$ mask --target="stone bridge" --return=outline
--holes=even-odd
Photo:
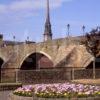
[[[1,68],[1,72],[4,74],[0,74],[3,76],[1,77],[6,76],[6,74],[11,72],[15,70],[27,70],[49,68],[59,68],[57,67],[64,68],[62,67],[71,68],[85,68],[92,62],[93,58],[87,51],[85,47],[85,46],[80,44],[80,40],[78,39],[69,39],[71,40],[64,38],[66,39],[57,39],[52,41],[37,43],[24,43],[12,45],[10,45],[3,47],[0,48],[0,56],[1,62],[0,60]]]
[[[0,57],[3,61],[3,63],[1,67],[2,69],[5,68],[13,68],[20,69],[22,64],[29,56],[33,54],[36,55],[34,54],[42,55],[48,58],[48,60],[50,60],[53,64],[54,65],[50,67],[62,67],[62,64],[65,62],[65,65],[63,65],[64,68],[64,66],[67,67],[86,67],[85,60],[89,60],[91,61],[92,56],[87,52],[85,46],[83,45],[81,45],[77,42],[75,43],[71,41],[70,43],[66,42],[66,40],[54,40],[56,41],[52,41],[41,43],[24,43],[17,45],[11,45],[4,47],[0,48]]]

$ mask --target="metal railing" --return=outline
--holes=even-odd
[[[22,82],[36,82],[34,81],[40,82],[38,81],[43,82],[41,81],[45,82],[47,79],[49,83],[49,81],[55,81],[53,82],[60,81],[68,81],[78,79],[93,79],[93,69],[75,69],[77,68],[73,69],[75,68],[70,69],[64,68],[60,68],[56,69],[47,69],[31,70],[14,70],[10,71],[10,68],[8,72],[8,70],[4,71],[1,72],[1,82],[8,82],[12,83],[24,81]],[[96,79],[100,78],[100,69],[96,69],[95,72],[96,76],[95,74],[96,78],[95,76]]]

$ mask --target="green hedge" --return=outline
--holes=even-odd
[[[22,87],[22,84],[20,83],[0,83],[0,91],[9,90],[14,90],[18,88],[18,87]]]

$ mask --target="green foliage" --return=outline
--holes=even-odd
[[[92,54],[92,55],[96,57],[100,51],[100,30],[98,30],[98,27],[97,29],[93,29],[91,32],[86,34],[85,38],[86,38],[84,43],[86,47],[88,52]]]
[[[6,90],[13,90],[17,88],[22,86],[22,84],[20,83],[0,83],[0,89],[1,91]]]
[[[19,91],[20,92],[14,92],[13,94],[20,96],[31,97],[32,97],[32,92],[28,92],[24,91],[23,92]]]
[[[57,84],[38,84],[31,86],[33,85],[21,87],[17,89],[12,93],[19,96],[31,97],[34,96],[41,98],[82,98],[93,97],[97,96],[100,97],[100,88],[99,86],[85,85],[81,84],[65,83],[57,83],[59,84],[55,83]]]

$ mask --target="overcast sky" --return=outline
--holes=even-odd
[[[42,41],[43,39],[44,27],[46,11],[46,0],[0,0],[0,33],[4,34],[4,39],[8,40],[12,40],[14,35],[16,36],[16,40],[21,41],[27,40],[26,39],[28,35],[30,38],[30,40],[37,41]],[[69,24],[71,25],[70,34],[74,36],[83,34],[82,33],[82,25],[85,25],[86,27],[86,32],[90,31],[91,29],[96,27],[96,26],[100,25],[100,0],[50,0],[50,5],[51,9],[50,11],[52,28],[53,36],[53,38],[61,38],[66,36],[67,28],[67,24]]]

